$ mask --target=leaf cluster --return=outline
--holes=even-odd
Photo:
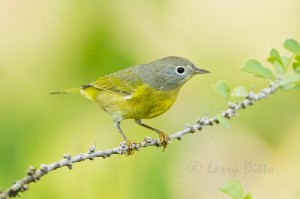
[[[283,45],[290,53],[290,55],[286,56],[281,55],[278,50],[274,48],[270,51],[269,56],[266,60],[273,66],[268,67],[258,61],[254,59],[247,60],[245,64],[241,69],[243,71],[254,75],[261,78],[277,83],[280,89],[284,90],[295,89],[300,90],[300,45],[296,40],[292,39],[287,39]],[[245,97],[251,93],[246,87],[240,86],[232,89],[230,85],[227,81],[223,80],[219,80],[216,84],[213,85],[213,89],[222,96],[228,100],[232,97]]]
[[[244,196],[242,185],[237,181],[236,180],[233,180],[226,182],[224,186],[221,188],[219,190],[233,199],[252,199],[252,197],[250,193],[248,193]]]
[[[278,86],[282,90],[286,90],[295,89],[300,91],[300,45],[296,40],[292,39],[287,39],[283,45],[290,53],[288,56],[281,55],[277,49],[272,48],[267,59],[267,60],[271,66],[268,67],[258,61],[254,59],[247,60],[245,64],[241,69],[243,71],[252,74],[257,77],[265,79]],[[213,89],[227,100],[236,97],[248,97],[252,91],[243,86],[239,86],[233,89],[227,81],[223,80],[219,80],[214,84],[212,85]],[[228,182],[221,188],[219,190],[233,199],[252,199],[250,192],[244,196],[242,186],[237,180],[232,180]],[[218,120],[222,123],[224,127],[229,127],[228,119],[220,114],[218,116]]]

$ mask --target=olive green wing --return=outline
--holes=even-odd
[[[96,80],[88,84],[83,86],[83,88],[85,88],[92,87],[97,89],[102,90],[109,92],[118,93],[122,95],[130,95],[134,92],[137,85],[137,84],[131,81],[129,81],[125,79],[121,79],[120,77],[113,75],[108,75],[106,76],[100,77]]]

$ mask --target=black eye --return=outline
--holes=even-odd
[[[178,74],[183,74],[185,72],[185,68],[180,66],[179,68],[178,66],[176,70]]]

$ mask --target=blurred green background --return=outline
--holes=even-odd
[[[145,122],[169,133],[178,131],[207,113],[211,116],[226,108],[226,101],[211,89],[211,85],[220,79],[226,79],[233,86],[243,85],[249,87],[254,84],[257,91],[267,85],[266,81],[241,72],[240,68],[247,59],[254,58],[264,61],[272,47],[282,49],[281,45],[286,38],[300,39],[300,1],[296,0],[208,1],[186,0],[152,1],[122,0],[100,1],[76,1],[0,0],[0,187],[4,190],[11,185],[14,180],[22,178],[29,165],[40,166],[41,163],[49,163],[61,159],[64,153],[76,154],[86,152],[90,146],[96,142],[98,150],[117,146],[122,140],[107,113],[99,110],[96,104],[81,97],[73,95],[51,96],[49,92],[65,88],[76,87],[93,80],[98,77],[137,64],[146,63],[165,56],[174,55],[182,56],[192,60],[195,64],[212,72],[208,75],[197,76],[184,86],[175,104],[168,112],[161,116]],[[300,93],[295,91],[281,92],[240,113],[240,117],[234,118],[229,129],[218,126],[205,129],[197,134],[185,136],[181,142],[174,141],[164,153],[154,147],[148,148],[129,157],[115,156],[108,159],[98,159],[77,164],[72,171],[62,168],[44,177],[40,182],[30,185],[30,190],[21,194],[22,198],[122,198],[126,199],[145,198],[227,198],[217,189],[233,177],[242,183],[246,191],[250,191],[254,198],[300,198],[300,161],[299,157],[300,125]],[[156,136],[152,133],[138,126],[129,120],[122,123],[123,129],[131,140],[141,140],[146,136]],[[257,168],[261,164],[266,164],[268,168],[272,168],[272,172],[258,172]],[[245,170],[245,161],[250,162],[254,170],[248,174]],[[238,173],[233,176],[232,169],[237,169]]]

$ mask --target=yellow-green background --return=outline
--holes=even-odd
[[[286,38],[300,39],[300,2],[296,0],[219,0],[205,1],[190,0],[148,1],[142,0],[76,1],[0,0],[0,186],[4,191],[15,180],[23,177],[29,165],[38,166],[42,163],[49,163],[61,159],[64,153],[76,154],[86,152],[91,144],[97,143],[97,149],[104,149],[116,146],[122,141],[109,116],[90,101],[74,95],[52,96],[47,93],[63,88],[76,87],[93,80],[99,76],[113,72],[135,64],[146,63],[155,59],[170,55],[178,55],[188,58],[200,67],[210,70],[212,74],[197,76],[184,86],[174,106],[166,114],[146,122],[169,133],[183,129],[187,123],[191,124],[207,113],[211,116],[226,108],[226,101],[211,89],[211,84],[220,79],[228,80],[232,86],[244,85],[248,87],[255,84],[255,90],[266,86],[267,82],[242,72],[240,68],[247,59],[254,58],[264,61],[273,46],[282,50],[281,45]],[[231,122],[231,128],[226,129],[221,126],[210,127],[197,134],[185,136],[181,142],[173,141],[164,153],[155,147],[147,148],[129,157],[118,156],[75,164],[73,171],[63,168],[49,174],[36,184],[30,184],[30,190],[21,194],[22,198],[122,198],[126,199],[155,198],[170,198],[174,199],[189,198],[227,198],[217,190],[227,181],[233,178],[231,173],[210,173],[211,167],[228,168],[239,168],[239,173],[235,176],[243,185],[246,191],[250,191],[254,198],[300,198],[300,161],[299,156],[300,144],[300,93],[295,91],[281,92],[240,113],[240,117],[234,118]],[[121,124],[130,140],[141,140],[146,136],[154,134],[128,120]],[[266,164],[274,170],[271,174],[253,173],[247,174],[243,172],[245,160],[254,164]],[[201,164],[201,171],[192,164]]]

